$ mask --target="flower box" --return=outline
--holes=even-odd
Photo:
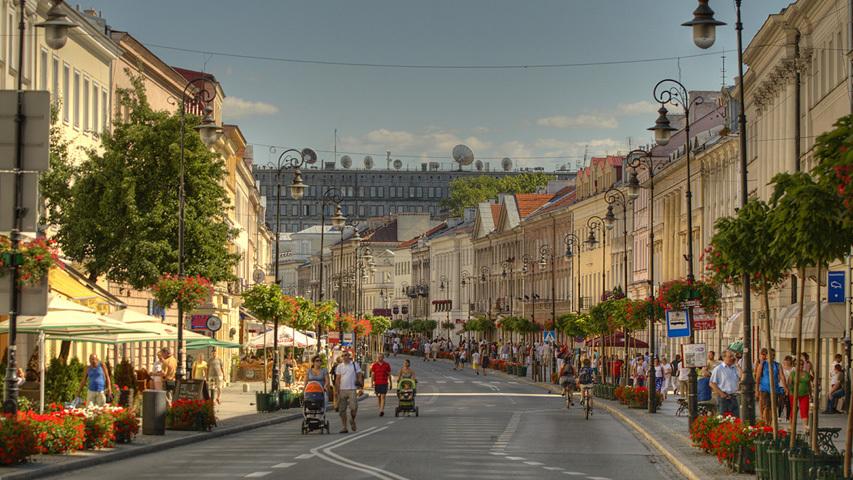
[[[38,439],[30,421],[23,413],[16,416],[0,415],[0,465],[12,465],[21,463],[27,461],[29,457],[38,453],[39,449]]]
[[[207,431],[211,430],[216,424],[213,402],[209,400],[188,400],[180,399],[174,401],[167,412],[167,428],[173,430],[184,430]]]

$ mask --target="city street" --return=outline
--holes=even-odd
[[[396,398],[389,398],[385,417],[378,417],[375,398],[360,403],[357,433],[337,434],[340,426],[338,416],[331,411],[332,435],[300,435],[299,422],[291,422],[66,474],[54,478],[89,480],[93,478],[145,479],[150,478],[301,478],[395,479],[489,478],[539,479],[554,478],[620,479],[629,478],[681,478],[670,464],[640,442],[628,429],[600,409],[587,422],[579,407],[566,411],[561,397],[502,375],[476,376],[469,368],[464,372],[453,371],[447,362],[424,363],[416,357],[412,363],[420,381],[418,391],[419,417],[393,417]],[[398,370],[403,357],[390,360],[393,370]]]

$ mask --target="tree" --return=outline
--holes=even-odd
[[[570,312],[560,316],[557,321],[557,328],[565,335],[570,338],[586,337],[589,333],[588,328],[589,315]]]
[[[767,347],[771,347],[769,292],[782,284],[790,267],[790,260],[784,252],[772,247],[778,235],[776,229],[779,223],[773,218],[776,213],[767,203],[753,197],[740,209],[734,217],[721,217],[715,223],[715,233],[699,260],[706,260],[705,275],[718,284],[741,285],[744,275],[751,277],[751,283],[761,297],[764,316],[762,328],[765,335],[764,342]],[[773,434],[776,438],[778,427],[776,389],[776,376],[769,374]]]
[[[845,210],[836,193],[825,183],[818,183],[808,173],[779,173],[771,180],[775,187],[770,202],[777,211],[774,217],[774,225],[777,235],[769,247],[786,254],[786,261],[797,269],[800,286],[799,295],[799,309],[796,323],[797,341],[797,355],[801,354],[803,345],[802,330],[806,268],[817,267],[816,278],[821,279],[821,270],[826,267],[829,261],[842,257],[848,252],[853,241],[853,232],[844,218]],[[819,408],[815,408],[811,429],[811,448],[817,452],[817,435]],[[790,431],[791,439],[796,438],[796,423],[798,402],[794,402]],[[821,309],[818,294],[817,316],[815,326],[815,338],[820,340]],[[819,406],[820,376],[819,370],[815,376],[814,403]],[[798,385],[801,372],[799,363],[794,374],[794,386]],[[822,342],[818,341],[814,358],[820,358]]]
[[[92,279],[105,274],[110,280],[127,283],[137,289],[142,289],[154,283],[161,274],[178,272],[178,187],[180,156],[180,118],[178,114],[152,110],[147,100],[141,77],[133,77],[133,89],[118,89],[118,102],[128,113],[127,119],[117,115],[113,122],[114,130],[103,134],[103,154],[93,150],[70,178],[69,198],[65,199],[61,180],[54,182],[46,204],[61,207],[57,238],[65,254],[73,260],[82,263]],[[237,232],[229,226],[227,215],[229,204],[223,181],[226,173],[223,160],[205,146],[191,126],[199,122],[197,117],[187,116],[184,136],[185,154],[185,253],[184,272],[189,275],[200,275],[214,282],[231,279],[239,255],[228,252],[228,242]]]
[[[450,186],[450,195],[441,202],[442,207],[447,208],[453,216],[461,216],[465,208],[473,207],[480,203],[494,198],[500,193],[534,193],[555,177],[541,173],[522,173],[524,174],[501,177],[481,176],[460,177],[451,181]]]

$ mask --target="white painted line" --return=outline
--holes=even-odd
[[[590,476],[585,477],[590,480],[611,480],[607,477],[602,477]]]
[[[561,467],[557,467],[546,466],[542,467],[547,470],[554,471],[558,471],[563,469]]]
[[[513,457],[507,456],[506,458],[510,460],[517,461],[522,461],[526,459],[523,457]]]
[[[320,458],[328,462],[353,470],[358,471],[382,480],[409,480],[404,477],[369,465],[363,464],[341,456],[333,452],[333,449],[387,429],[387,426],[379,428],[373,427],[356,435],[344,438],[323,446],[312,448],[311,452],[315,454]]]
[[[504,456],[507,454],[503,452],[497,452],[491,451],[493,452],[488,452],[492,455],[499,456]]]
[[[528,465],[536,466],[540,466],[544,464],[543,463],[534,461],[526,461],[522,463],[524,463]]]
[[[258,478],[263,477],[272,473],[273,472],[266,471],[268,472],[254,472],[247,475],[243,478]]]
[[[280,463],[271,467],[272,468],[287,468],[296,464],[297,463],[289,462],[283,462],[285,463]]]
[[[301,454],[295,457],[295,459],[300,460],[309,459],[314,457],[314,454],[308,453],[303,453],[305,454]]]
[[[538,397],[556,399],[554,400],[562,399],[552,394],[541,394],[519,393],[511,393],[495,391],[491,392],[418,392],[418,397],[449,396],[455,396],[464,397],[468,396],[473,397],[493,396],[502,397]]]
[[[563,473],[568,475],[575,476],[583,476],[587,474],[580,472],[578,472],[568,471],[564,471]]]

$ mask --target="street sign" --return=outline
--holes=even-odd
[[[22,184],[22,193],[24,214],[22,218],[21,232],[35,232],[37,228],[39,198],[38,185],[38,173],[28,172],[23,175]],[[7,232],[12,230],[14,222],[13,208],[15,199],[14,174],[9,172],[0,172],[0,231]]]
[[[207,329],[207,321],[211,315],[203,314],[195,314],[191,316],[190,327],[191,330],[203,330]]]
[[[828,303],[844,303],[845,299],[845,280],[846,278],[845,271],[828,271]]]
[[[327,339],[328,343],[332,344],[336,344],[340,343],[340,337],[339,332],[335,331],[330,331],[329,333],[328,331]]]
[[[18,315],[29,316],[43,316],[47,314],[48,294],[48,278],[46,274],[38,285],[34,285],[24,284],[21,288],[21,309]],[[7,275],[0,277],[0,314],[6,315],[11,309],[11,275]]]
[[[716,330],[716,315],[714,314],[705,312],[703,308],[693,308],[692,324],[694,331],[709,330]]]
[[[354,333],[352,332],[345,332],[343,337],[342,346],[350,346],[353,344],[354,340]]]
[[[22,169],[28,171],[44,171],[49,169],[49,144],[50,122],[50,91],[25,91],[23,101],[23,112],[25,119],[23,135],[23,162]],[[1,90],[0,95],[0,170],[13,170],[15,166],[16,136],[15,120],[17,113],[17,90]]]
[[[690,336],[690,325],[688,319],[688,315],[686,310],[669,310],[666,312],[667,330],[667,334],[668,338],[686,337]]]
[[[701,301],[697,299],[692,299],[694,300],[690,300],[682,302],[681,304],[683,308],[693,307],[697,307],[701,305]]]
[[[545,343],[550,342],[556,342],[556,331],[554,330],[547,330],[543,331],[543,340]]]
[[[685,367],[692,368],[702,368],[706,366],[707,362],[707,349],[706,344],[682,344],[682,355]]]

